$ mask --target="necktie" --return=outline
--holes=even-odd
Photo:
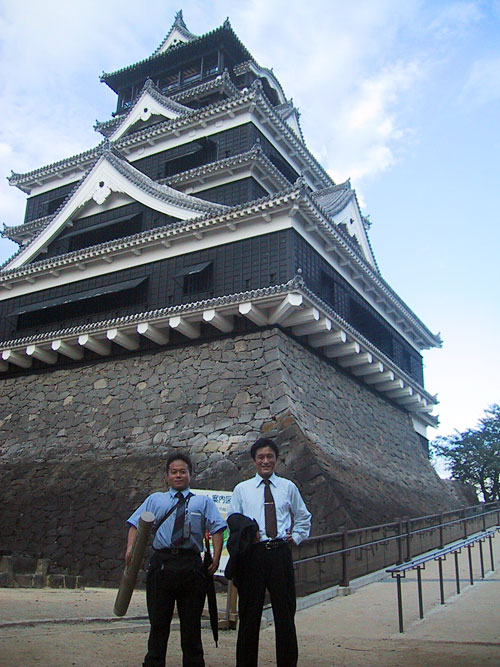
[[[274,500],[270,486],[270,480],[264,478],[263,482],[265,486],[264,495],[265,519],[265,525],[266,533],[269,538],[275,538],[277,534],[277,525],[276,510]]]
[[[174,495],[179,499],[176,508],[176,512],[171,541],[173,546],[178,546],[182,543],[184,538],[183,536],[185,520],[185,506],[186,500],[180,491]]]

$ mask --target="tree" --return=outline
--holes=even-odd
[[[439,437],[431,444],[433,455],[441,457],[445,460],[453,479],[472,485],[482,492],[485,502],[489,502],[500,499],[500,405],[496,404],[489,407],[475,429],[471,429],[448,436]]]

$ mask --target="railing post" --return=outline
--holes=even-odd
[[[439,547],[442,548],[444,547],[444,539],[443,522],[444,516],[442,511],[439,516],[439,524],[440,522],[439,529]]]
[[[342,575],[341,586],[345,587],[349,586],[348,556],[347,550],[348,548],[348,530],[346,526],[343,526],[339,528],[342,532]]]
[[[463,516],[464,532],[464,536],[463,534],[464,539],[467,539],[468,535],[468,530],[466,514],[467,512],[467,508],[465,507],[463,507],[462,512]]]
[[[397,563],[398,565],[403,563],[403,556],[402,539],[403,527],[403,523],[401,519],[396,519],[397,525],[397,535],[398,537],[397,542],[398,554]]]
[[[486,515],[484,507],[482,507],[482,528],[483,532],[486,531]]]
[[[405,561],[407,562],[411,560],[411,520],[408,518],[406,518],[406,556]]]

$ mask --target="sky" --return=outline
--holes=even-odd
[[[500,321],[498,265],[500,256],[500,0],[308,0],[240,0],[236,3],[225,0],[148,0],[146,4],[130,0],[0,0],[0,104],[4,114],[0,129],[0,222],[8,226],[22,224],[26,195],[5,181],[11,170],[23,173],[96,146],[102,137],[92,129],[96,119],[107,120],[116,106],[116,96],[98,77],[150,56],[170,29],[177,10],[182,9],[187,28],[200,35],[217,27],[229,16],[233,29],[260,65],[271,68],[301,114],[301,124],[308,147],[337,183],[350,178],[362,207],[371,222],[370,239],[383,277],[433,333],[441,333],[443,347],[424,352],[425,388],[438,398],[439,429],[429,429],[429,439],[474,427],[488,405],[500,402],[500,356],[498,352]],[[17,245],[0,238],[0,263],[12,255]]]

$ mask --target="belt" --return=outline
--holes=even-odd
[[[192,549],[186,549],[173,547],[171,548],[154,549],[155,553],[172,555],[176,556],[178,555],[183,556],[187,555],[194,556],[200,556],[199,552]]]
[[[274,539],[270,540],[266,540],[260,542],[256,545],[264,548],[268,550],[272,550],[288,546],[288,541],[281,539]]]

